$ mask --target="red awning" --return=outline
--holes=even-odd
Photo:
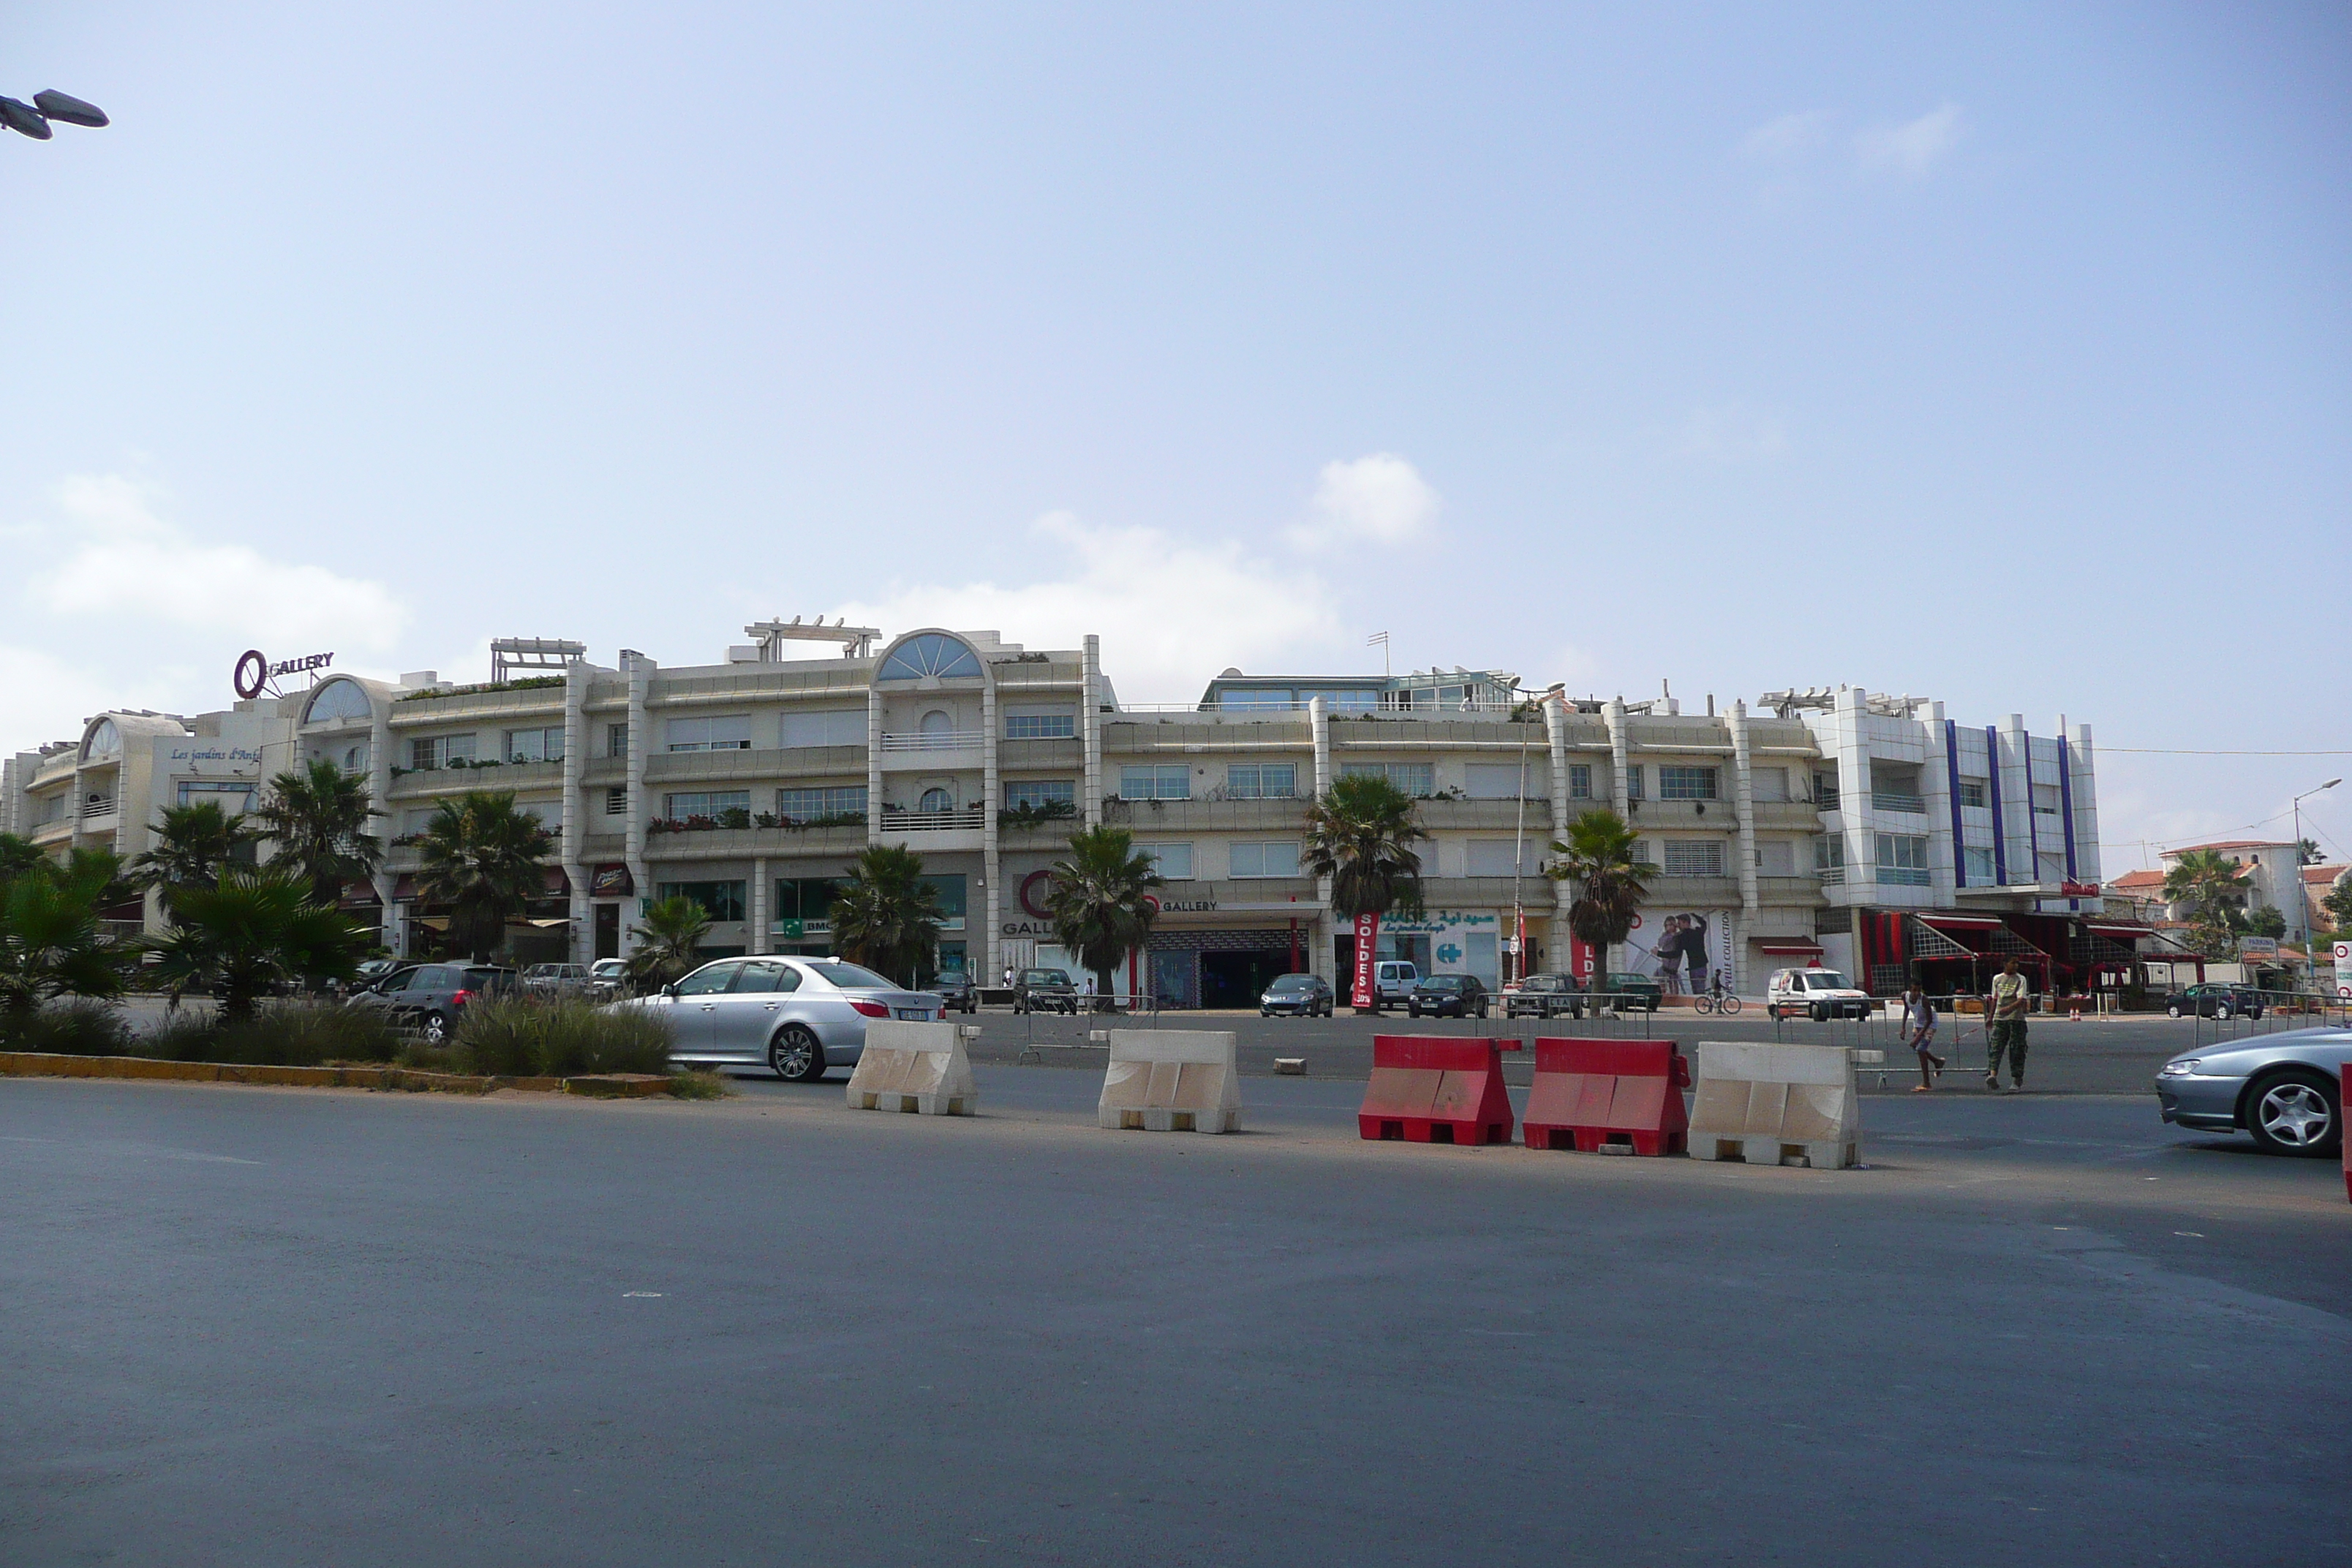
[[[2003,921],[1994,918],[1938,914],[1917,916],[1925,924],[1940,931],[1979,931],[2002,929]]]
[[[412,902],[416,900],[418,895],[415,879],[413,874],[402,874],[397,878],[393,896],[394,900],[400,902]]]
[[[1791,941],[1782,942],[1759,941],[1757,944],[1759,952],[1767,955],[1812,957],[1822,955],[1825,951],[1819,943]]]
[[[373,886],[362,880],[345,888],[339,898],[339,906],[345,909],[359,909],[375,906],[379,900]]]

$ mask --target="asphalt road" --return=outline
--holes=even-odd
[[[1376,1020],[1342,1014],[1331,1019],[1264,1018],[1249,1014],[1189,1012],[1131,1019],[984,1011],[959,1021],[980,1024],[983,1034],[971,1047],[975,1062],[1046,1061],[1101,1070],[1108,1047],[1084,1048],[1090,1033],[1109,1027],[1205,1028],[1234,1031],[1244,1074],[1273,1074],[1276,1058],[1304,1058],[1306,1076],[1362,1081],[1369,1074],[1374,1034],[1432,1033],[1493,1036],[1528,1041],[1539,1035],[1652,1037],[1680,1041],[1687,1054],[1699,1040],[1783,1040],[1882,1049],[1886,1071],[1864,1073],[1862,1087],[1903,1091],[1917,1080],[1916,1058],[1890,1024],[1879,1019],[1815,1024],[1800,1018],[1774,1024],[1754,1005],[1731,1017],[1703,1016],[1675,1009],[1593,1019],[1443,1020],[1391,1015]],[[2151,1095],[2157,1069],[2172,1056],[2226,1038],[2292,1026],[2302,1020],[2269,1018],[2258,1024],[2140,1015],[2116,1018],[2036,1017],[2029,1026],[2028,1089],[2037,1092]],[[1985,1051],[1983,1027],[1976,1019],[1947,1016],[1940,1023],[1937,1051],[1949,1062],[1940,1087],[1946,1092],[1982,1094]],[[1530,1056],[1505,1057],[1507,1079],[1523,1085],[1532,1069]]]
[[[10,1354],[0,1389],[0,1562],[183,1564],[1883,1563],[2314,1563],[2352,1554],[2352,1496],[2341,1480],[2352,1366],[2352,1218],[2336,1170],[2161,1127],[2145,1098],[1890,1096],[1866,1110],[1869,1169],[1841,1173],[1354,1142],[1348,1084],[1253,1079],[1239,1137],[1097,1131],[1091,1074],[982,1068],[982,1118],[950,1121],[844,1110],[839,1088],[752,1080],[722,1105],[454,1098],[68,1080],[0,1080],[0,1285]]]

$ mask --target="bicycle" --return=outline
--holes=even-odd
[[[1718,974],[1708,991],[1698,994],[1693,998],[1694,1008],[1699,1015],[1718,1014],[1725,1016],[1736,1016],[1740,1010],[1741,1001],[1736,994],[1726,991]]]

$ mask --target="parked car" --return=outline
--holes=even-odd
[[[1530,973],[1504,987],[1501,994],[1506,1017],[1533,1016],[1546,1020],[1563,1014],[1581,1019],[1584,1006],[1583,986],[1572,976],[1560,973]]]
[[[1419,980],[1408,996],[1408,1013],[1415,1018],[1423,1016],[1485,1018],[1487,1015],[1491,997],[1477,976],[1467,974],[1436,974]]]
[[[530,965],[522,972],[521,984],[526,994],[541,998],[584,997],[593,992],[593,981],[588,966],[566,963],[542,963]]]
[[[978,991],[967,971],[952,970],[941,973],[928,989],[941,997],[944,1011],[959,1011],[968,1014],[976,1014],[978,1003]]]
[[[1664,995],[1663,986],[1653,977],[1635,972],[1613,972],[1602,976],[1590,1005],[1597,1016],[1604,1005],[1621,1015],[1631,1010],[1641,1010],[1654,1014],[1659,1010]]]
[[[367,960],[358,966],[350,981],[343,985],[343,994],[347,997],[377,984],[397,970],[408,966],[408,961],[387,958]]]
[[[2245,1131],[2264,1152],[2316,1158],[2332,1157],[2341,1150],[2344,1131],[2340,1074],[2352,1057],[2352,1029],[2318,1027],[2248,1037],[2176,1057],[2159,1070],[2155,1083],[2164,1122],[2212,1131]]]
[[[1313,974],[1295,973],[1279,976],[1267,986],[1261,997],[1261,1016],[1270,1016],[1279,1014],[1310,1017],[1333,1016],[1335,1008],[1335,994],[1328,983]]]
[[[428,1043],[440,1044],[454,1034],[467,1007],[475,1002],[512,994],[520,987],[516,970],[508,967],[451,963],[420,963],[400,969],[369,987],[352,994],[352,1005],[383,1009],[395,1025],[415,1027]]]
[[[1775,970],[1768,984],[1767,1015],[1775,1021],[1801,1013],[1817,1022],[1843,1017],[1861,1018],[1866,1016],[1874,1005],[1871,997],[1837,971],[1818,967]]]
[[[1377,961],[1374,965],[1374,1001],[1376,1013],[1384,1013],[1391,1007],[1408,1005],[1412,991],[1421,979],[1415,964],[1409,961]]]
[[[814,1081],[832,1067],[853,1067],[862,1054],[869,1019],[938,1021],[945,1014],[940,995],[905,989],[871,971],[842,960],[779,956],[721,959],[710,962],[654,994],[616,1003],[615,1006],[643,1009],[669,1026],[674,1059],[683,1062],[764,1065],[787,1082]]]
[[[2260,990],[2240,984],[2216,982],[2194,984],[2169,994],[2165,999],[2165,1011],[2173,1018],[2190,1016],[2228,1019],[2237,1016],[2258,1020],[2265,1012],[2267,1000]]]
[[[598,1000],[611,1000],[626,994],[629,984],[625,961],[616,958],[597,960],[590,967],[591,983]]]
[[[1076,1013],[1079,1008],[1076,990],[1067,972],[1057,968],[1032,968],[1018,971],[1013,987],[1013,1011],[1017,1014],[1042,1012]]]

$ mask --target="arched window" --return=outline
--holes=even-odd
[[[919,801],[918,809],[922,812],[946,812],[954,809],[953,795],[945,787],[934,786],[924,791]]]
[[[925,713],[919,722],[919,733],[927,743],[946,744],[954,733],[955,728],[953,718],[945,710],[934,710]]]
[[[86,741],[83,752],[83,761],[90,761],[119,755],[123,749],[120,731],[112,719],[100,720],[92,729]]]
[[[345,748],[341,759],[341,771],[353,775],[368,772],[372,761],[370,746],[365,742]]]
[[[876,677],[878,681],[909,680],[930,677],[976,677],[982,674],[979,661],[970,647],[958,638],[941,634],[929,633],[916,636],[895,648],[883,663]]]
[[[372,710],[367,694],[356,682],[346,679],[332,679],[323,684],[311,698],[303,718],[305,724],[330,721],[369,717]]]

